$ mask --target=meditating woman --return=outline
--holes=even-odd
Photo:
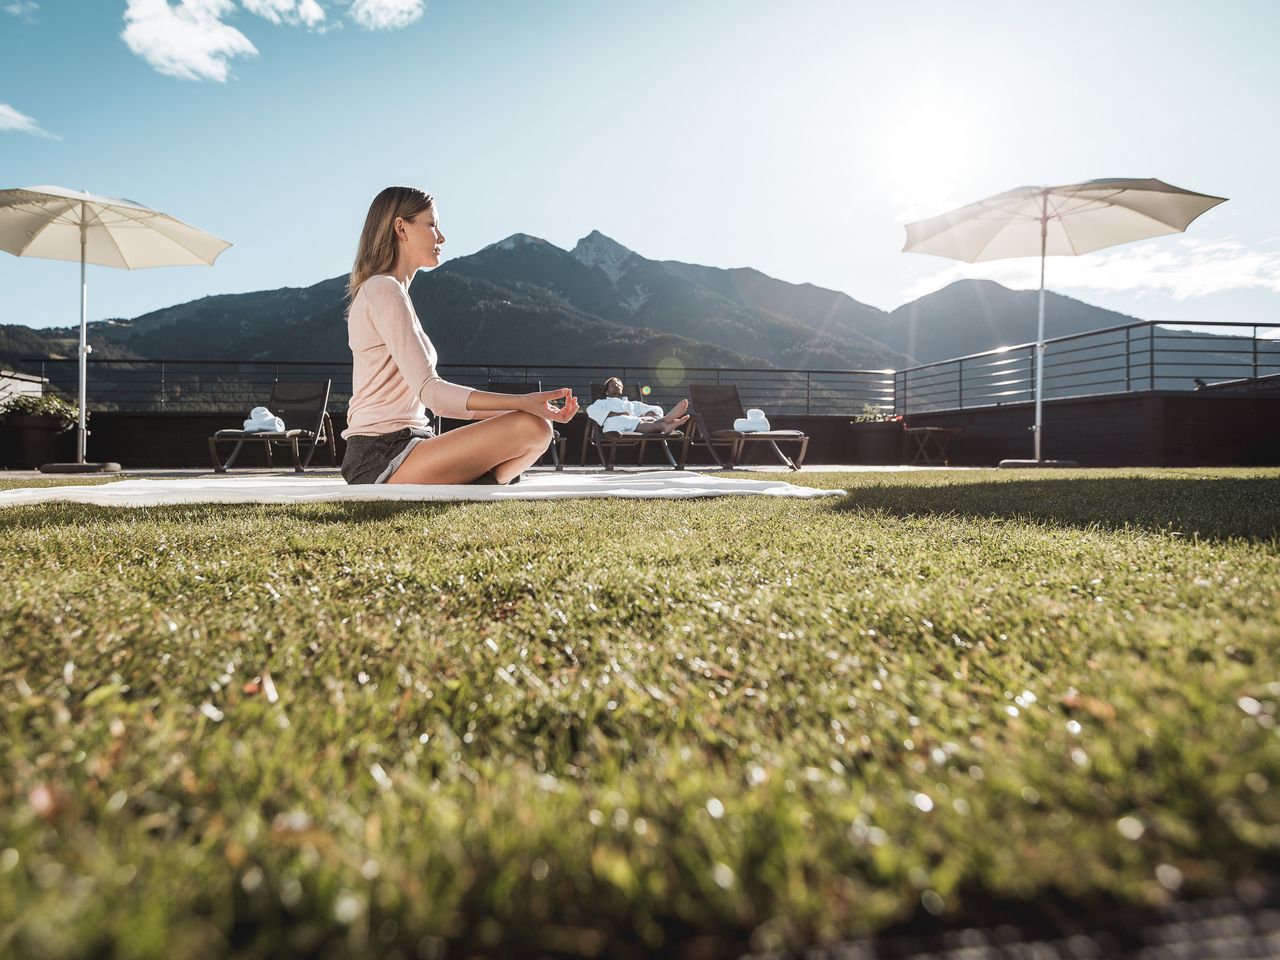
[[[437,353],[419,321],[407,290],[417,270],[437,267],[444,239],[433,197],[411,187],[387,187],[374,198],[367,215],[349,282],[348,337],[354,360],[353,391],[348,410],[348,426],[342,435],[348,443],[341,471],[348,483],[415,483],[424,484],[511,483],[544,453],[553,435],[549,421],[568,422],[579,409],[569,388],[519,395],[491,393],[448,382],[437,374]],[[436,436],[428,425],[426,408],[443,417],[480,421]]]

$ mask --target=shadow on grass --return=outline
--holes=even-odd
[[[1080,528],[1101,527],[1107,529],[1135,528],[1209,540],[1241,539],[1266,542],[1280,540],[1280,478],[1126,477],[1097,478],[1071,477],[967,482],[961,480],[929,485],[887,479],[876,485],[856,489],[833,507],[839,511],[881,510],[901,518],[925,515],[1028,520]]]
[[[241,504],[206,503],[178,504],[144,507],[107,506],[56,501],[44,503],[13,506],[0,509],[0,531],[38,526],[47,527],[82,526],[93,523],[138,521],[172,523],[186,522],[200,524],[246,518],[255,514],[265,514],[268,519],[286,516],[312,524],[341,524],[381,522],[409,513],[437,517],[467,503],[463,501],[346,501],[282,504],[245,503]]]

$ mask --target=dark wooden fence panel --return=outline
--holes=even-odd
[[[1047,458],[1074,460],[1086,466],[1280,465],[1280,396],[1201,391],[1134,393],[1047,401],[1044,406],[1044,453]],[[219,428],[239,425],[243,413],[136,413],[101,411],[92,415],[87,459],[118,461],[128,468],[208,468],[207,438]],[[955,427],[964,431],[950,443],[952,465],[993,466],[1003,459],[1031,457],[1033,405],[1021,404],[916,414],[907,418],[909,425]],[[861,456],[849,416],[777,416],[770,418],[777,428],[804,430],[811,437],[807,464],[858,464]],[[579,464],[585,416],[581,415],[559,429],[567,436],[566,463]],[[247,467],[266,467],[265,457],[258,445],[249,445],[237,465]],[[746,464],[772,463],[771,455],[756,448]],[[661,455],[651,444],[645,465],[663,466]],[[700,448],[693,449],[690,464],[706,464],[710,460]],[[35,464],[20,464],[0,455],[0,466],[26,468]],[[345,414],[334,414],[334,427],[339,433],[346,427]],[[9,453],[11,445],[0,426],[0,452]],[[313,465],[328,467],[327,453],[318,450]],[[620,454],[619,465],[634,465],[635,452]],[[338,440],[339,463],[346,445]],[[464,425],[446,422],[446,428]]]

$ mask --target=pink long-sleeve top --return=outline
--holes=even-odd
[[[348,313],[349,343],[354,358],[353,391],[348,410],[348,424],[342,438],[390,433],[408,427],[427,427],[426,408],[441,416],[457,419],[482,419],[486,414],[467,410],[467,399],[474,389],[443,380],[436,371],[437,352],[423,330],[404,285],[389,275],[375,275],[360,285]]]

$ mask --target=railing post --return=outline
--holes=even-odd
[[[1252,353],[1252,370],[1251,379],[1255,381],[1258,379],[1258,328],[1256,324],[1252,326],[1252,337],[1251,341]]]
[[[1131,327],[1125,327],[1125,392],[1131,392]]]
[[[161,360],[160,367],[160,406],[163,408],[166,402],[166,370],[165,363]]]
[[[958,379],[958,409],[964,409],[964,383],[963,358],[957,359]]]
[[[1148,326],[1149,332],[1149,385],[1148,389],[1154,391],[1155,387],[1155,376],[1154,378],[1155,364],[1154,360],[1155,354],[1155,323],[1153,322]]]
[[[806,370],[805,372],[806,380],[806,392],[805,415],[810,416],[811,386],[811,372]]]

